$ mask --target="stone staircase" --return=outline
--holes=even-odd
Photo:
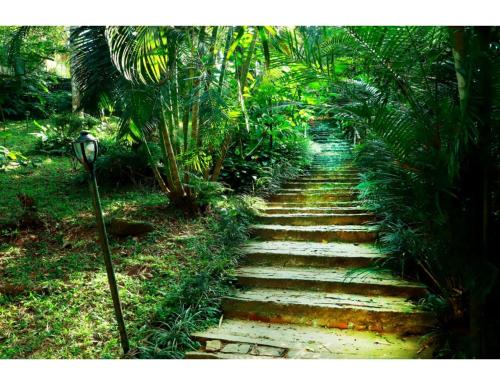
[[[223,321],[217,326],[193,335],[201,344],[200,350],[186,353],[187,358],[429,358],[432,349],[420,347],[418,338],[433,325],[433,315],[426,312],[415,303],[426,294],[426,288],[421,284],[400,279],[390,274],[368,268],[371,263],[382,256],[372,243],[377,239],[377,228],[374,216],[365,210],[362,202],[358,200],[355,186],[359,183],[358,173],[351,165],[350,147],[336,132],[323,124],[310,130],[317,152],[309,170],[298,178],[285,184],[282,189],[269,199],[252,229],[253,239],[245,247],[245,258],[237,273],[238,290],[223,301]]]

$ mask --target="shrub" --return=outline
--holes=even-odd
[[[4,172],[10,169],[16,168],[20,166],[25,166],[29,164],[29,159],[19,152],[11,150],[4,146],[0,146],[0,172]]]
[[[101,154],[95,163],[96,171],[96,176],[100,185],[112,187],[131,185],[154,185],[154,177],[149,163],[149,159],[146,150],[143,145],[133,146],[112,140],[104,140],[100,142]]]
[[[284,135],[280,135],[274,138],[272,149],[268,143],[260,145],[259,151],[249,156],[242,156],[238,147],[232,149],[228,155],[224,163],[224,167],[221,173],[221,180],[236,191],[241,192],[250,192],[260,194],[266,194],[272,192],[278,188],[282,181],[295,175],[305,166],[309,163],[311,158],[310,143],[309,138],[304,138],[302,134],[291,131]]]
[[[0,104],[2,107],[3,114],[6,119],[21,120],[25,119],[27,112],[32,118],[43,119],[47,118],[50,114],[70,112],[72,100],[70,80],[60,78],[51,74],[36,72],[27,77],[21,78],[8,75],[0,75]]]
[[[35,151],[40,153],[56,155],[65,155],[72,154],[71,144],[76,138],[81,130],[91,130],[100,124],[99,120],[88,115],[81,115],[69,113],[65,114],[54,115],[47,124],[42,125],[35,120],[34,124],[41,130],[32,134],[40,139],[36,146]]]

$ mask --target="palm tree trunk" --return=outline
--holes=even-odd
[[[188,148],[189,134],[189,122],[190,112],[189,108],[185,108],[183,114],[182,126],[183,128],[183,152],[186,152]]]
[[[245,87],[246,85],[247,77],[250,66],[251,61],[256,44],[258,34],[254,31],[253,37],[248,51],[247,56],[242,66],[241,71],[240,83],[242,92],[244,92]]]
[[[218,28],[217,26],[214,26],[212,31],[212,35],[211,35],[209,48],[210,56],[208,61],[207,70],[207,78],[208,80],[205,85],[205,89],[208,90],[210,86],[212,71],[215,64],[216,48],[216,42],[217,38]]]
[[[250,131],[248,115],[245,106],[243,92],[247,77],[253,52],[255,48],[257,38],[257,34],[255,32],[244,63],[239,74],[240,77],[238,79],[238,71],[236,71],[238,87],[237,85],[238,97],[244,118],[247,131]],[[228,150],[232,140],[232,132],[228,132],[225,136],[220,155],[215,165],[211,178],[212,181],[216,181],[220,173]],[[226,43],[226,47],[228,50],[229,43],[228,45],[229,37]]]
[[[219,95],[223,94],[222,93],[222,90],[224,78],[226,70],[227,62],[227,56],[231,45],[234,28],[233,27],[229,27],[226,39],[224,51],[224,55],[222,61],[219,79],[218,85],[219,87]]]
[[[160,137],[164,153],[166,157],[165,161],[167,162],[170,173],[171,179],[171,191],[172,189],[171,195],[175,198],[179,198],[185,196],[185,192],[182,184],[180,178],[176,158],[167,124],[172,122],[171,112],[166,111],[165,107],[162,102],[162,118],[160,122]]]
[[[74,69],[74,62],[73,55],[71,55],[69,63],[70,63],[71,85],[72,107],[73,112],[77,111],[80,107],[81,103],[81,98],[80,91],[77,84],[74,75],[73,77]],[[75,27],[70,27],[69,40],[70,52],[74,52],[74,43],[73,39]]]
[[[464,27],[452,27],[451,30],[452,30],[453,44],[452,50],[454,61],[455,70],[457,81],[460,106],[463,114],[465,108],[467,96],[466,83],[464,75],[465,74],[464,61],[465,50],[464,39]]]
[[[183,111],[182,118],[183,143],[183,152],[186,152],[188,150],[189,136],[189,127],[190,109],[188,105],[184,101],[182,111]],[[182,97],[185,101],[189,100],[190,95],[191,91],[192,82],[190,78],[192,75],[191,69],[187,70],[189,71],[184,71],[183,76],[183,80],[180,84],[182,85],[181,89],[182,93]]]
[[[178,88],[177,65],[177,49],[175,40],[171,40],[168,45],[169,68],[170,90],[170,95],[172,110],[173,122],[172,133],[174,140],[174,148],[177,154],[180,152],[180,146],[178,133],[179,127],[179,116],[178,93]]]
[[[225,159],[232,140],[232,136],[230,132],[227,132],[224,139],[222,146],[220,155],[214,167],[214,169],[211,176],[211,181],[217,181],[218,178],[222,169],[223,165]]]
[[[201,78],[200,80],[201,73],[197,72],[194,76],[193,85],[194,96],[193,97],[193,103],[191,115],[191,134],[192,144],[195,148],[198,146],[199,136],[199,122],[200,100],[200,90]],[[198,41],[198,49],[196,54],[194,51],[194,40],[192,47],[192,52],[197,59],[195,62],[201,64],[199,59],[202,55],[202,44],[205,33],[205,27],[201,27],[199,34]]]
[[[145,136],[143,130],[141,130],[142,136],[142,142],[145,146],[147,151],[148,160],[151,168],[152,168],[154,176],[162,192],[163,192],[168,195],[170,194],[170,191],[165,183],[165,182],[156,164],[155,163],[151,152]]]

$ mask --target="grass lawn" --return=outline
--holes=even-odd
[[[16,194],[23,193],[33,198],[44,224],[43,228],[36,230],[3,230],[0,236],[0,358],[115,358],[121,355],[117,330],[103,262],[97,242],[90,197],[86,183],[75,182],[83,171],[68,157],[53,157],[30,154],[37,139],[28,133],[35,130],[24,123],[8,123],[0,132],[0,145],[23,152],[38,165],[22,167],[0,174],[0,222],[7,222],[23,213]],[[106,216],[151,221],[156,230],[143,237],[111,238],[112,253],[128,332],[133,353],[138,353],[144,348],[147,338],[156,328],[160,317],[168,317],[176,308],[171,306],[172,296],[183,295],[180,288],[185,280],[209,269],[217,258],[221,269],[229,272],[234,260],[233,249],[222,250],[220,237],[214,242],[214,219],[210,217],[189,219],[180,216],[167,208],[167,199],[157,192],[146,188],[126,190],[101,190],[102,204]]]

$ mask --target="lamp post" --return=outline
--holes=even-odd
[[[89,182],[92,195],[99,237],[103,253],[104,260],[115,313],[120,334],[121,345],[125,354],[129,351],[129,344],[123,317],[116,280],[112,263],[110,249],[99,196],[95,173],[95,162],[99,154],[98,140],[87,131],[82,131],[79,137],[73,144],[74,151],[77,159],[85,168],[89,173]]]

